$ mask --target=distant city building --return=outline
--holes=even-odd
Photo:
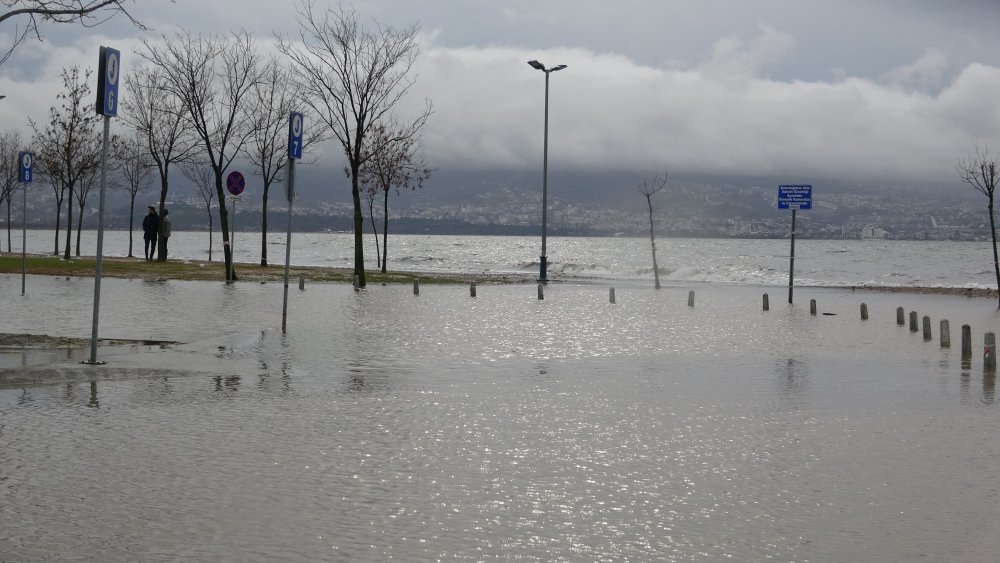
[[[880,228],[870,225],[862,228],[860,238],[863,240],[884,240],[888,238],[888,232]]]

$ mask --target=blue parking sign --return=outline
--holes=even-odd
[[[303,114],[298,112],[291,112],[289,120],[289,128],[288,155],[290,159],[301,159],[302,151],[302,143],[304,127]]]
[[[97,113],[101,115],[113,117],[117,115],[119,102],[118,95],[118,88],[120,81],[120,52],[116,49],[101,46],[100,51],[100,58],[98,68]]]
[[[31,152],[21,151],[18,156],[19,168],[19,182],[24,183],[32,183],[32,177],[33,155]]]

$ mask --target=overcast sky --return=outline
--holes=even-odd
[[[590,0],[372,0],[353,3],[365,20],[393,26],[420,25],[422,38],[416,86],[402,112],[421,107],[426,96],[436,108],[423,137],[427,159],[434,168],[530,169],[541,166],[544,75],[525,64],[530,59],[569,67],[551,75],[549,156],[552,169],[764,175],[786,178],[791,182],[828,178],[956,181],[955,164],[978,144],[1000,144],[1000,1],[974,0],[950,3],[923,0]],[[96,68],[100,44],[121,49],[125,74],[140,60],[133,52],[143,33],[117,19],[96,29],[47,26],[45,42],[24,44],[0,70],[0,117],[5,127],[26,128],[27,115],[43,122],[60,88],[60,69],[75,63]],[[294,2],[242,0],[141,0],[132,13],[154,29],[144,34],[152,39],[181,27],[205,34],[250,29],[264,51],[273,48],[273,33],[296,33]],[[342,157],[328,150],[324,159],[340,169]],[[9,37],[11,22],[0,27]]]

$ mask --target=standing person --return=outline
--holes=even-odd
[[[145,255],[146,261],[152,261],[155,255],[157,244],[157,235],[159,227],[159,219],[154,206],[148,206],[148,214],[143,218],[142,226],[144,233]]]
[[[161,223],[161,235],[163,238],[162,242],[163,246],[163,260],[166,260],[167,254],[167,246],[171,232],[171,221],[168,216],[168,210],[164,208],[162,218],[160,219]]]

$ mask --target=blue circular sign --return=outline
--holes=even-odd
[[[229,174],[226,181],[226,187],[230,194],[234,196],[238,196],[245,190],[245,178],[240,172],[234,171]]]

